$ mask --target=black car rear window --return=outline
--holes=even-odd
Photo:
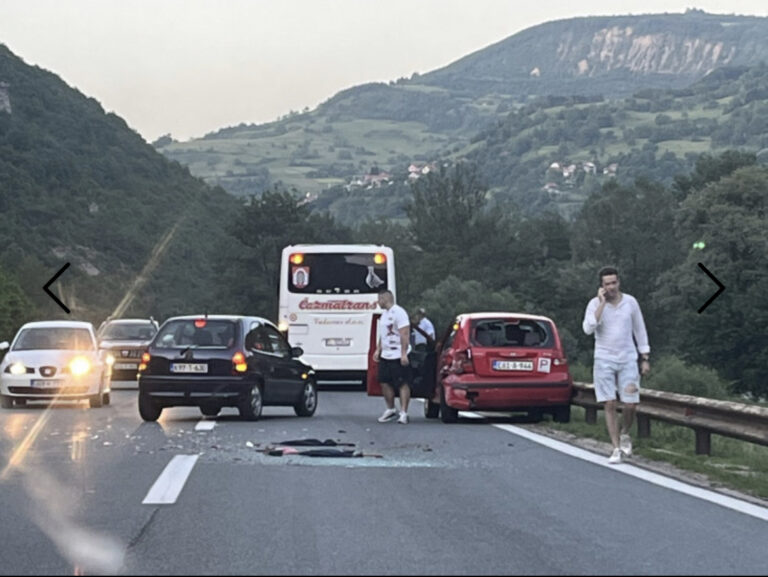
[[[499,347],[551,347],[553,343],[552,329],[548,322],[528,319],[483,319],[473,321],[471,328],[471,341],[474,346]]]
[[[154,346],[158,348],[184,348],[188,347],[199,348],[229,348],[234,345],[237,332],[237,322],[233,320],[178,319],[180,320],[170,320],[162,326],[154,342]]]

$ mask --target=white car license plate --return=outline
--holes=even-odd
[[[59,379],[53,380],[32,379],[31,382],[31,386],[35,388],[57,388],[63,386],[63,381]]]
[[[171,372],[176,373],[194,373],[199,374],[208,372],[208,365],[204,363],[171,363]]]
[[[129,363],[115,363],[114,365],[114,369],[119,370],[135,370],[139,367],[135,364]]]
[[[533,371],[533,361],[506,361],[494,360],[492,366],[493,370],[504,371]]]

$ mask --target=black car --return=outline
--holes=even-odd
[[[216,416],[224,406],[237,407],[242,417],[249,420],[258,420],[264,405],[292,406],[299,417],[313,416],[317,406],[317,388],[313,369],[298,359],[304,352],[298,347],[292,348],[274,324],[264,318],[226,315],[172,317],[166,320],[144,354],[139,369],[139,413],[145,421],[156,421],[166,406],[198,406],[205,416]]]

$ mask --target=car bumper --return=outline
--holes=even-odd
[[[145,395],[162,404],[169,406],[196,406],[206,402],[216,402],[220,404],[234,404],[248,393],[253,385],[253,381],[247,377],[200,377],[192,379],[186,378],[144,375],[140,375],[138,381],[139,393]]]
[[[450,377],[443,380],[447,404],[451,407],[461,410],[490,410],[507,411],[522,410],[533,407],[543,407],[570,404],[573,389],[571,381],[559,382],[516,382],[512,383],[466,382]]]
[[[26,375],[17,376],[4,374],[0,380],[0,393],[8,397],[32,399],[82,399],[100,393],[100,378],[94,374],[83,377],[75,377],[69,376],[48,379]],[[101,392],[109,392],[109,386],[105,385]]]

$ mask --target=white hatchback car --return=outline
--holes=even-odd
[[[7,351],[0,364],[0,406],[5,409],[12,408],[14,403],[21,406],[28,400],[88,400],[91,407],[100,407],[110,403],[111,360],[105,353],[99,351],[93,326],[90,322],[70,321],[43,321],[28,323],[21,327],[10,345],[6,342],[0,343],[0,352]]]

